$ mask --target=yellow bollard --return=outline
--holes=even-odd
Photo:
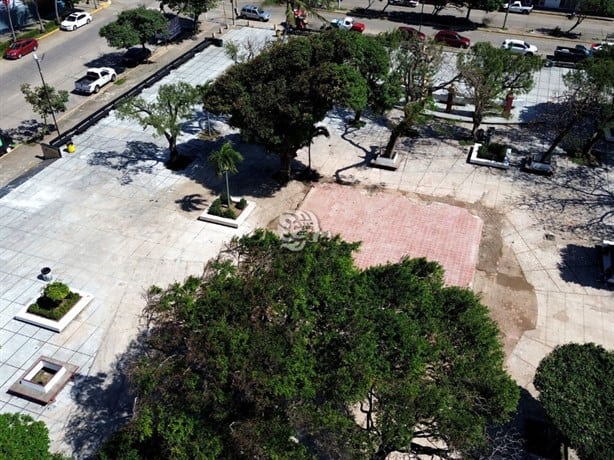
[[[66,149],[67,153],[71,154],[75,153],[76,149],[76,147],[72,141],[70,141],[67,145]]]

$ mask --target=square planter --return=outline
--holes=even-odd
[[[198,219],[202,221],[213,223],[230,227],[235,228],[239,228],[245,221],[256,207],[255,203],[251,201],[247,201],[247,206],[242,210],[240,215],[236,219],[232,219],[213,215],[208,213],[209,207],[200,215]],[[240,202],[240,199],[235,197],[231,197],[231,201],[236,204],[236,203]]]
[[[391,158],[387,158],[382,156],[383,155],[378,155],[375,159],[370,161],[369,165],[373,167],[377,167],[385,169],[395,170],[399,168],[400,162],[400,155],[395,150]]]
[[[57,395],[71,379],[78,370],[78,366],[43,356],[38,359],[8,390],[9,393],[40,404],[46,405],[53,401]]]
[[[483,145],[479,143],[475,143],[472,147],[470,147],[468,162],[472,164],[498,168],[501,169],[509,169],[509,157],[511,153],[511,148],[507,148],[504,160],[505,161],[501,162],[485,159],[479,158],[478,155],[479,148]]]
[[[61,332],[94,298],[92,295],[81,291],[71,290],[81,296],[80,300],[59,320],[54,320],[30,313],[27,312],[29,306],[37,302],[40,295],[35,298],[31,301],[21,310],[13,318],[21,321],[50,330],[54,332]]]

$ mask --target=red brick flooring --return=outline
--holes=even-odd
[[[404,256],[418,257],[423,256],[430,260],[437,261],[445,268],[445,284],[466,287],[471,285],[477,261],[483,221],[462,208],[440,203],[424,203],[411,200],[397,193],[381,192],[370,193],[363,189],[333,184],[322,184],[314,187],[309,193],[301,206],[301,210],[313,212],[318,219],[321,231],[338,234],[348,241],[362,241],[361,249],[355,257],[358,266],[364,267],[398,261]]]

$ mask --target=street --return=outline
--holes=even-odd
[[[57,31],[40,40],[37,54],[40,60],[41,71],[47,84],[59,90],[72,91],[74,82],[83,75],[88,67],[108,66],[115,67],[120,71],[124,70],[116,66],[123,51],[109,47],[104,39],[98,36],[98,30],[104,25],[114,20],[120,11],[133,7],[135,3],[125,0],[118,0],[94,13],[93,23],[72,32]],[[581,40],[572,41],[545,36],[539,30],[558,26],[565,31],[573,24],[563,14],[535,12],[529,15],[509,14],[506,23],[507,30],[501,30],[506,14],[502,12],[486,13],[480,10],[473,10],[470,17],[473,21],[488,24],[488,28],[460,32],[471,39],[472,43],[487,40],[497,47],[506,37],[522,38],[538,47],[540,55],[550,54],[556,46],[562,44],[573,46],[576,42],[588,45],[601,40],[609,33],[614,32],[614,22],[610,20],[587,19],[575,30],[581,34]],[[25,82],[33,86],[41,86],[41,78],[32,55],[28,55],[17,61],[0,60],[0,128],[5,130],[21,127],[25,121],[39,118],[25,102],[19,87]],[[420,12],[430,13],[430,6],[412,8],[388,5],[384,11],[393,12],[413,13],[418,20],[409,24],[420,28],[429,37],[433,37],[439,28],[419,24]],[[201,22],[230,23],[231,5],[223,3],[214,10],[201,16]],[[339,3],[342,9],[338,11],[321,11],[322,15],[328,19],[341,18],[354,8],[367,7],[365,0],[345,0]],[[373,34],[393,29],[405,24],[382,19],[361,19],[366,24],[366,33]],[[284,6],[267,8],[272,14],[271,22],[264,24],[251,21],[250,25],[258,27],[272,27],[284,21]],[[86,96],[71,93],[68,104],[68,111],[104,95]],[[467,12],[456,8],[446,8],[440,14],[464,17]],[[141,3],[149,8],[158,9],[158,1],[149,0]],[[374,1],[371,10],[381,11],[386,4]],[[321,22],[312,16],[310,23],[311,28],[319,28]],[[58,115],[60,129],[67,128],[62,126],[62,113]],[[246,20],[236,20],[238,26],[247,24]],[[128,78],[124,87],[136,82]],[[250,2],[245,1],[238,4],[237,8]],[[156,46],[150,46],[154,52],[155,60]]]

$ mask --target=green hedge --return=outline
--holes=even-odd
[[[47,318],[53,320],[59,320],[82,298],[78,293],[70,292],[59,304],[44,296],[39,297],[36,303],[31,305],[26,312]]]

